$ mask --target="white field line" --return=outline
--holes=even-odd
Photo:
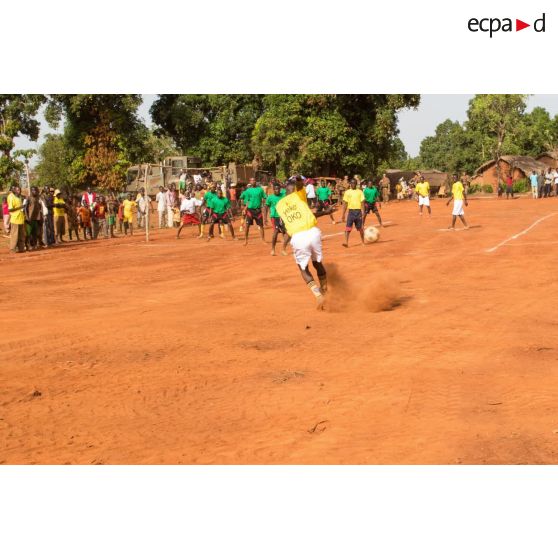
[[[491,253],[495,251],[509,242],[518,238],[522,236],[538,225],[541,222],[557,214],[556,213],[552,213],[540,218],[530,225],[530,226],[516,234],[506,239],[495,246],[485,251],[487,253]]]

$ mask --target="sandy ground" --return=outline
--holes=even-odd
[[[472,200],[466,214],[473,228],[467,231],[446,231],[451,212],[442,201],[433,201],[433,218],[419,217],[414,203],[390,203],[381,213],[390,222],[376,245],[360,246],[354,232],[348,250],[341,246],[343,227],[321,217],[326,264],[332,272],[328,311],[317,312],[291,257],[272,257],[254,233],[248,246],[218,238],[209,243],[195,239],[191,228],[176,242],[171,231],[155,231],[148,245],[141,236],[77,244],[19,256],[0,249],[3,302],[0,317],[0,463],[280,463],[556,463],[558,459],[558,370],[556,257],[558,250],[558,199],[526,200]]]

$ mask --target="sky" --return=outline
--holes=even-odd
[[[399,113],[399,123],[400,137],[404,144],[408,154],[413,157],[418,155],[421,141],[426,137],[434,134],[436,126],[447,119],[456,120],[462,123],[465,119],[469,101],[474,95],[441,94],[437,95],[421,95],[421,101],[417,110],[404,110]],[[558,113],[558,95],[545,95],[541,94],[529,96],[526,110],[531,111],[535,106],[541,106],[547,109],[552,117]],[[46,134],[56,132],[49,127],[41,113],[40,117],[41,125],[41,135],[38,142],[31,142],[25,138],[16,138],[16,149],[38,148]],[[139,112],[140,116],[147,125],[151,125],[151,119],[149,113],[149,109],[157,95],[143,95],[143,103],[140,107]],[[32,164],[37,162],[35,157]]]

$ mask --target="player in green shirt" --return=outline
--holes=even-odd
[[[266,204],[270,209],[270,214],[273,230],[271,255],[276,256],[275,248],[277,241],[278,233],[283,233],[283,240],[282,255],[286,257],[287,253],[286,248],[290,238],[287,232],[284,224],[276,210],[276,204],[286,195],[286,190],[281,188],[280,183],[275,183],[273,187],[273,194],[269,195],[266,200]]]
[[[210,199],[208,207],[211,212],[211,222],[207,240],[210,241],[214,236],[214,228],[215,224],[222,225],[228,225],[233,241],[235,238],[234,230],[232,224],[232,213],[230,201],[224,196],[221,188],[219,188],[216,195]]]
[[[247,245],[250,226],[255,222],[259,228],[261,239],[265,243],[263,215],[262,207],[265,207],[264,202],[266,197],[263,189],[257,185],[255,179],[251,178],[248,187],[242,193],[240,197],[241,202],[245,207],[243,214],[245,218],[245,222],[246,226],[245,231],[245,245]]]
[[[331,220],[333,224],[337,224],[333,216],[333,208],[331,200],[332,190],[321,180],[320,185],[316,190],[316,193],[318,201],[317,210],[317,216],[321,214],[325,214],[329,215]]]
[[[364,207],[364,211],[363,228],[365,225],[366,217],[371,210],[376,216],[380,225],[380,226],[384,227],[379,211],[379,200],[380,194],[378,188],[370,181],[366,181],[366,185],[363,192],[365,198]]]

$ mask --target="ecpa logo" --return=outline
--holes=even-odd
[[[494,33],[501,32],[507,32],[520,31],[529,27],[532,25],[519,19],[515,18],[515,30],[513,27],[512,18],[480,18],[482,19],[472,18],[468,20],[468,29],[472,32],[488,32],[491,39]],[[546,20],[545,19],[545,12],[542,16],[534,21],[532,26],[534,31],[539,33],[545,31]]]

